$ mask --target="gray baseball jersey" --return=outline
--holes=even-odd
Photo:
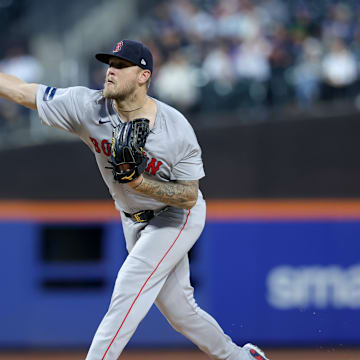
[[[87,356],[86,360],[116,360],[150,307],[154,302],[173,327],[192,341],[212,358],[222,360],[248,360],[248,355],[229,338],[211,316],[199,308],[193,297],[193,289],[190,284],[189,266],[187,254],[202,232],[205,222],[205,204],[200,191],[197,202],[191,210],[168,207],[167,211],[161,212],[147,223],[136,222],[131,218],[123,216],[122,221],[127,248],[129,253],[118,274],[109,308],[96,332]],[[82,87],[58,89],[40,85],[37,94],[37,106],[40,117],[45,124],[77,134],[90,148],[95,155],[99,169],[109,189],[118,210],[132,213],[147,209],[158,210],[164,208],[165,204],[132,190],[128,185],[115,182],[111,170],[107,169],[113,128],[123,121],[114,109],[112,100],[104,99],[102,92]],[[144,176],[155,177],[158,181],[183,180],[197,180],[204,176],[201,151],[192,128],[183,115],[171,107],[155,99],[157,106],[157,113],[154,126],[151,130],[144,149],[148,158],[147,168]]]
[[[109,189],[111,195],[115,201],[116,209],[131,213],[147,209],[157,210],[167,205],[137,192],[126,185],[114,181],[111,169],[107,169],[110,155],[110,147],[113,127],[123,122],[114,108],[112,100],[106,99],[102,96],[102,91],[92,90],[85,87],[73,87],[65,89],[57,89],[40,85],[37,96],[37,106],[40,118],[47,125],[65,130],[78,135],[90,148],[94,152],[98,166],[103,178]],[[158,109],[154,126],[151,130],[144,148],[148,158],[148,166],[144,176],[153,176],[160,181],[179,180],[196,180],[202,178],[204,174],[201,156],[201,150],[191,126],[182,114],[173,108],[155,99]]]

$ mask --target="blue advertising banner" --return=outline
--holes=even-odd
[[[200,245],[199,252],[207,254],[203,270],[211,280],[206,291],[211,300],[213,313],[228,333],[240,342],[249,340],[271,345],[360,344],[360,335],[357,329],[360,323],[360,222],[350,221],[305,221],[285,222],[222,222],[208,223]]]

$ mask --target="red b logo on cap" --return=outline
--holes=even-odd
[[[113,51],[113,53],[119,52],[121,49],[123,45],[123,41],[120,41],[120,43],[119,41]]]

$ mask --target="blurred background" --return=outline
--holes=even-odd
[[[201,188],[208,202],[208,216],[204,233],[191,252],[192,278],[198,303],[215,317],[230,336],[240,344],[250,341],[270,349],[297,348],[292,355],[312,359],[298,348],[318,349],[314,356],[348,360],[359,358],[360,290],[360,168],[358,159],[360,152],[360,2],[355,0],[85,0],[80,1],[0,0],[0,71],[17,76],[26,81],[61,87],[81,85],[96,89],[102,89],[106,66],[94,60],[95,53],[112,49],[123,38],[142,40],[154,54],[155,68],[149,94],[174,106],[185,114],[193,126],[202,147],[206,176],[201,182]],[[41,125],[37,113],[0,99],[0,268],[4,284],[0,299],[0,351],[52,349],[86,349],[108,305],[116,274],[126,255],[120,221],[89,150],[76,137]],[[193,345],[172,330],[156,309],[152,309],[129,344],[129,348],[191,349]],[[280,360],[281,354],[273,350],[274,358]],[[354,349],[345,356],[341,350]]]

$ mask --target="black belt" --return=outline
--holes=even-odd
[[[169,208],[167,205],[165,208],[158,210],[145,210],[139,211],[135,213],[131,214],[126,212],[124,212],[125,216],[130,218],[138,222],[146,222],[150,221],[153,217],[158,215],[163,212],[168,210]]]
[[[124,212],[125,216],[131,218],[136,221],[139,222],[147,222],[151,220],[155,215],[155,212],[152,210],[144,210],[132,214]]]

